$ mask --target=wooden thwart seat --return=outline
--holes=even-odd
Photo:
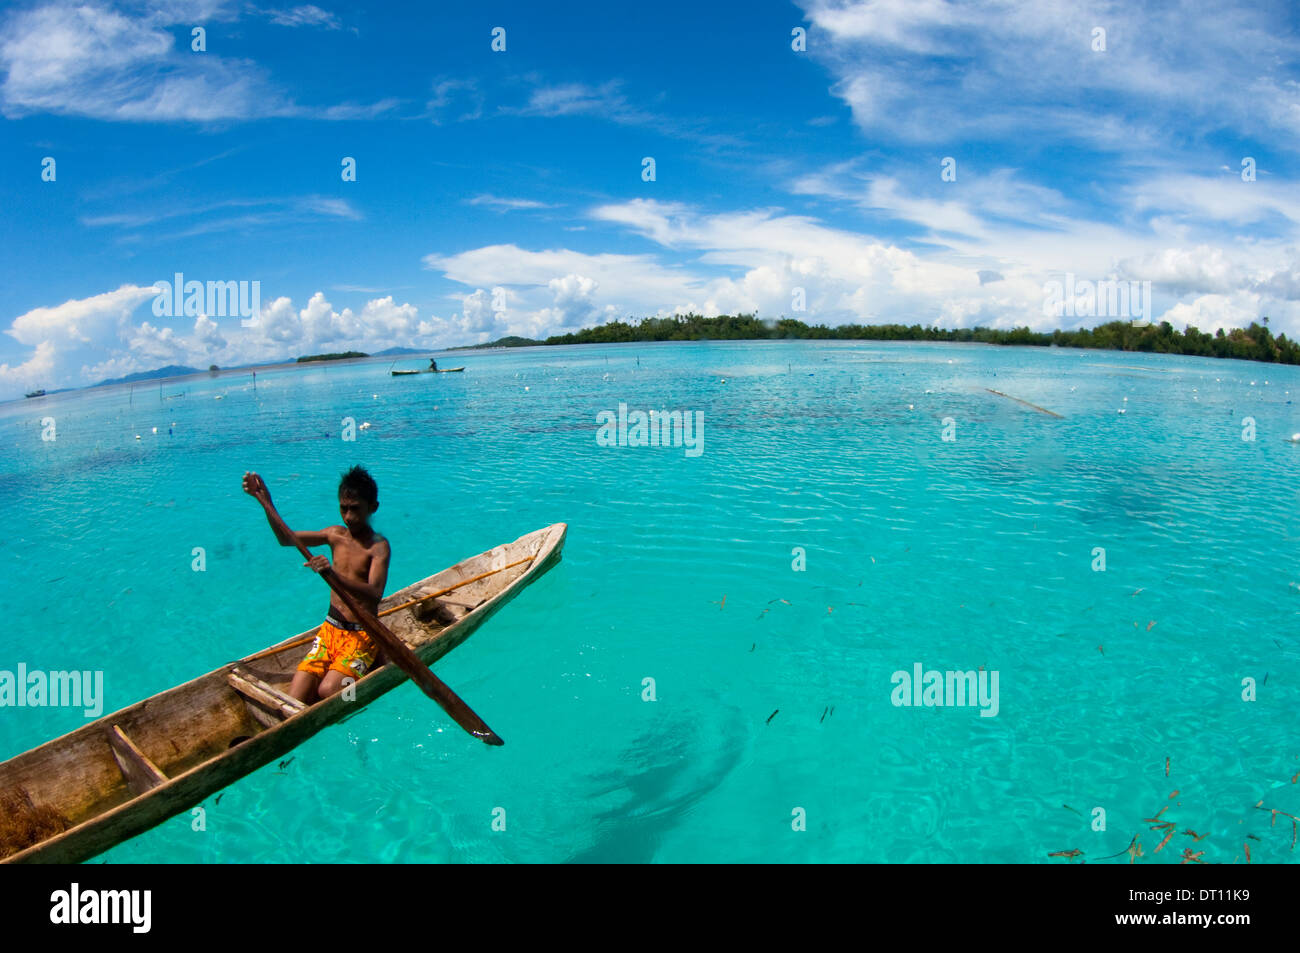
[[[132,793],[138,796],[168,781],[166,776],[130,739],[118,725],[113,725],[105,734],[128,787]]]
[[[271,710],[283,718],[287,718],[304,710],[307,706],[286,693],[251,675],[236,668],[229,673],[228,680],[232,688],[248,699]]]

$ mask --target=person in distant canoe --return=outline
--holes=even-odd
[[[314,532],[294,532],[297,541],[307,547],[330,544],[335,574],[362,607],[375,615],[387,581],[391,555],[389,542],[369,525],[369,518],[378,508],[377,483],[363,467],[355,466],[342,476],[338,490],[339,510],[344,523]],[[374,663],[380,648],[333,591],[327,615],[310,649],[296,671],[288,693],[308,705],[342,690],[345,679],[359,680]],[[245,473],[242,489],[259,500],[270,501],[269,491],[257,473]],[[317,554],[303,565],[321,573],[331,568],[330,558]],[[281,546],[295,546],[295,540],[284,536],[272,525]]]
[[[430,365],[429,370],[435,372],[438,370],[436,360],[431,358],[430,361]]]

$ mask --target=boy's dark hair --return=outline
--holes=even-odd
[[[378,504],[378,495],[377,484],[366,469],[358,465],[352,468],[341,476],[338,492],[340,496],[346,494],[372,506]]]

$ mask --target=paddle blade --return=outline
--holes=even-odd
[[[427,668],[422,666],[414,672],[404,668],[425,694],[439,704],[452,720],[467,732],[490,745],[497,746],[504,745],[504,741],[451,689]]]

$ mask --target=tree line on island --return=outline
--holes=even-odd
[[[339,352],[313,355],[301,356],[296,359],[297,363],[343,360],[349,359],[370,357],[370,355],[357,351],[347,351],[345,352]]]
[[[798,339],[823,340],[938,341],[985,343],[999,345],[1049,346],[1192,355],[1300,365],[1300,345],[1281,334],[1274,336],[1268,327],[1268,316],[1244,329],[1219,330],[1213,334],[1189,326],[1180,333],[1167,320],[1156,324],[1113,321],[1091,328],[1035,332],[1027,326],[1008,330],[985,328],[944,329],[934,326],[891,324],[871,325],[851,324],[829,327],[823,324],[809,325],[793,318],[759,319],[755,314],[724,315],[710,318],[694,314],[645,318],[635,324],[617,321],[541,340],[513,336],[475,347],[510,347],[674,341]]]

